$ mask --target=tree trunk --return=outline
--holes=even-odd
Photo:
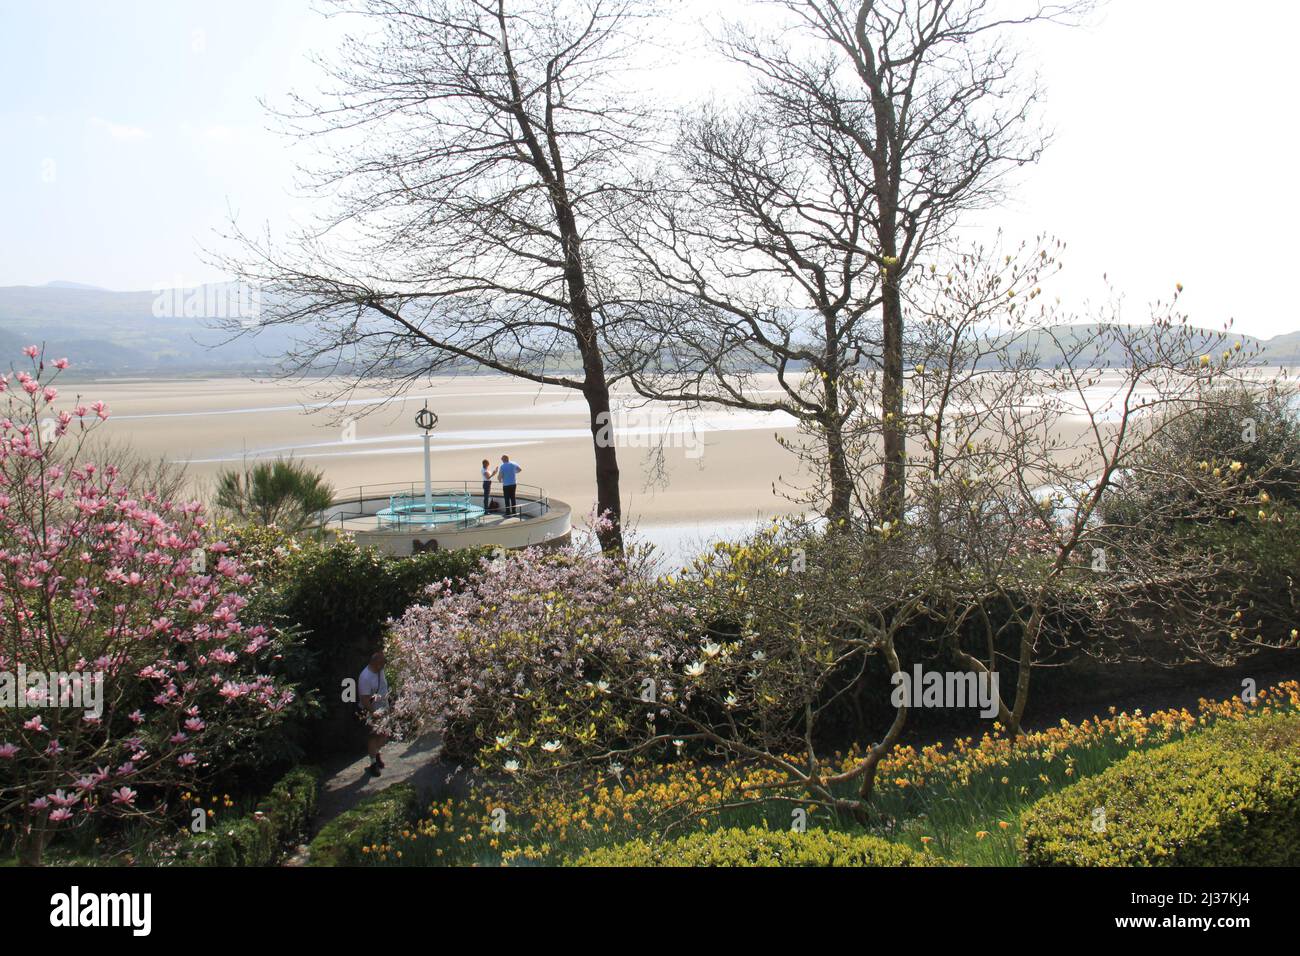
[[[573,264],[569,270],[569,284],[573,300],[571,308],[584,370],[583,393],[588,405],[594,452],[597,493],[596,515],[606,517],[613,525],[597,531],[602,550],[608,553],[622,553],[624,546],[621,523],[620,475],[615,444],[609,392],[603,360],[580,264]]]
[[[597,493],[597,515],[607,517],[613,526],[598,531],[602,552],[622,553],[624,546],[621,523],[621,497],[608,384],[581,252],[581,237],[559,171],[558,149],[552,141],[552,153],[557,159],[557,177],[552,186],[553,203],[565,254],[565,279],[578,347],[584,368],[583,392],[588,405],[595,461]],[[599,438],[603,431],[606,440]]]
[[[1042,628],[1043,616],[1041,604],[1037,604],[1034,608],[1021,636],[1016,691],[1008,728],[1008,737],[1014,743],[1020,734],[1023,715],[1027,705],[1030,685],[1030,679],[1038,635]]]
[[[897,263],[887,266],[882,292],[882,328],[883,338],[882,361],[883,368],[881,393],[882,405],[883,471],[880,499],[880,506],[884,520],[898,522],[903,519],[905,507],[905,435],[903,413],[903,360],[902,345],[903,323],[901,297],[899,286],[900,276]]]
[[[602,550],[608,553],[621,553],[624,546],[621,523],[620,475],[613,439],[613,422],[610,412],[609,391],[602,378],[597,385],[589,377],[584,393],[588,404],[594,451],[597,494],[596,510],[598,515],[606,515],[612,523],[612,527],[597,532]],[[603,442],[600,437],[603,431],[605,438]]]
[[[32,823],[30,831],[25,835],[20,835],[18,839],[18,856],[20,865],[27,866],[41,866],[43,862],[43,852],[49,840],[50,832],[38,823]]]
[[[827,431],[828,466],[830,490],[830,498],[827,515],[832,529],[836,528],[843,524],[846,528],[851,523],[853,483],[849,471],[843,446],[843,439],[838,427]]]
[[[884,739],[870,749],[864,761],[865,767],[859,789],[859,798],[864,805],[869,803],[873,795],[875,778],[879,762],[889,753],[900,737],[907,719],[909,702],[905,700],[902,706],[898,708],[894,719]],[[903,674],[900,662],[890,636],[883,649],[883,653],[891,669],[891,676],[902,675],[906,681],[908,675]]]
[[[830,493],[827,514],[832,531],[842,524],[847,528],[852,516],[853,481],[850,474],[845,450],[837,381],[833,376],[825,380],[824,393],[825,410],[821,423],[827,450],[827,467]]]

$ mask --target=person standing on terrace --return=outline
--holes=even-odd
[[[481,468],[483,499],[483,510],[485,514],[488,513],[490,504],[490,494],[492,479],[496,476],[498,469],[493,469],[489,472],[489,459],[484,459],[481,464]]]
[[[503,497],[503,505],[506,516],[516,514],[516,496],[517,474],[522,471],[522,467],[510,460],[508,455],[502,455],[501,464],[497,470],[502,485]]]

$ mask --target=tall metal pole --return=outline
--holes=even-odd
[[[437,423],[437,415],[428,410],[426,400],[425,407],[416,415],[416,423],[424,432],[424,524],[427,528],[433,524],[434,513],[432,497],[431,468],[431,454],[430,443],[431,433]]]
[[[424,508],[426,516],[426,525],[432,524],[433,515],[431,479],[430,440],[430,432],[426,430],[424,436]]]

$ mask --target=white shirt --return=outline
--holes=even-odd
[[[358,693],[360,698],[371,696],[377,697],[374,703],[376,710],[385,706],[389,690],[385,675],[381,672],[375,673],[368,665],[360,674],[358,682]]]
[[[488,468],[486,467],[481,468],[482,478],[485,482],[491,480],[491,476]]]

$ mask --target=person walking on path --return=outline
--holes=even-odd
[[[507,517],[516,513],[516,496],[517,474],[523,470],[518,464],[511,462],[508,455],[502,455],[501,464],[497,470],[502,485],[503,499],[503,506]]]
[[[373,727],[371,720],[382,715],[387,707],[389,690],[384,672],[385,656],[381,649],[375,652],[359,677],[357,685],[359,714],[368,725],[368,754],[371,761],[366,773],[378,777],[384,767],[380,751],[389,739]]]
[[[491,486],[492,480],[497,475],[497,469],[493,469],[489,472],[489,459],[484,459],[481,464],[481,468],[483,499],[483,510],[485,514],[489,511]]]

